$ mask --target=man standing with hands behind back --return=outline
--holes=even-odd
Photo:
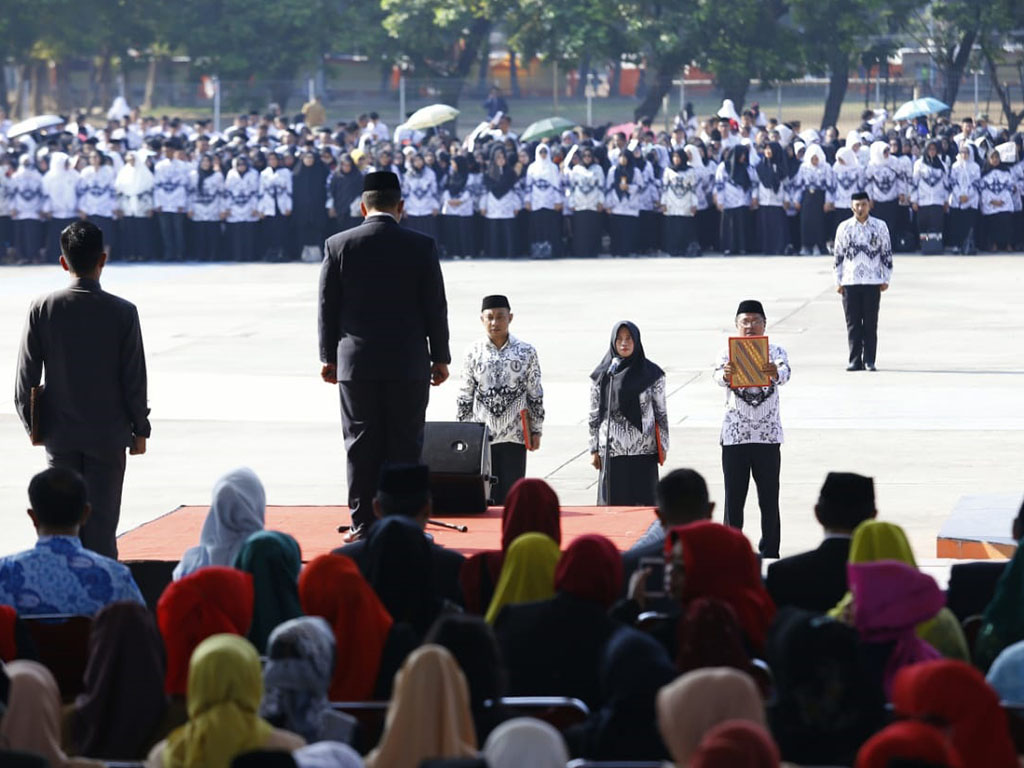
[[[125,447],[133,455],[145,454],[149,431],[146,366],[138,312],[134,304],[101,290],[99,280],[106,261],[102,232],[89,221],[74,221],[60,233],[61,265],[73,277],[70,286],[35,301],[30,309],[19,354],[15,399],[19,415],[28,432],[32,433],[32,389],[38,386],[45,369],[45,396],[37,410],[42,422],[42,439],[50,466],[74,470],[84,478],[92,513],[78,534],[84,547],[110,558],[117,558],[116,536],[126,464]]]
[[[871,203],[866,192],[858,192],[851,195],[851,206],[855,217],[843,221],[838,227],[834,243],[834,268],[837,286],[837,292],[841,294],[848,332],[849,358],[847,371],[876,370],[877,328],[881,292],[888,290],[893,267],[891,240],[885,221],[870,216]]]
[[[319,282],[319,332],[322,380],[339,386],[352,525],[345,540],[358,541],[374,519],[373,502],[384,463],[420,463],[429,385],[438,386],[447,379],[450,356],[445,289],[434,239],[399,226],[404,209],[399,180],[393,172],[372,172],[364,178],[361,208],[364,224],[328,238]]]

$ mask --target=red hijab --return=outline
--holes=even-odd
[[[895,711],[904,716],[943,722],[948,727],[953,745],[965,768],[1016,768],[1018,762],[1005,715],[1000,705],[998,696],[978,670],[964,662],[944,659],[920,663],[900,669],[893,682],[892,699]]]
[[[317,557],[308,563],[299,576],[298,585],[299,596],[303,611],[308,615],[322,616],[331,626],[335,636],[336,647],[334,672],[328,694],[331,701],[364,701],[372,698],[379,673],[380,662],[384,646],[393,623],[392,618],[353,560],[345,556],[329,554]]]
[[[559,500],[554,490],[544,480],[533,478],[524,478],[517,481],[508,492],[502,516],[502,537],[501,546],[502,552],[506,552],[513,541],[523,533],[538,532],[546,535],[561,546],[560,509]]]
[[[677,669],[682,673],[705,667],[729,667],[746,672],[750,669],[750,658],[743,639],[743,631],[731,606],[722,600],[709,598],[697,598],[690,603],[678,626],[678,644]]]
[[[605,609],[610,608],[622,592],[623,576],[623,565],[621,555],[611,541],[601,535],[592,534],[579,537],[571,544],[559,560],[555,573],[555,591],[569,594],[577,598],[598,603]]]
[[[13,607],[6,605],[0,605],[0,661],[9,662],[16,659],[18,650],[15,632],[18,615]]]
[[[963,764],[956,751],[945,736],[938,728],[922,722],[912,721],[902,721],[891,724],[877,733],[864,743],[857,754],[855,768],[887,768],[893,760],[919,761],[924,764],[938,768],[962,768]]]
[[[716,726],[705,735],[689,763],[689,768],[777,768],[780,764],[780,753],[771,736],[765,728],[757,723],[741,720],[727,720]]]
[[[193,651],[201,642],[212,635],[225,633],[246,636],[252,620],[254,603],[254,588],[251,574],[221,566],[209,566],[200,569],[169,585],[160,597],[157,606],[157,619],[167,652],[167,666],[165,689],[169,695],[186,695],[190,659]]]
[[[762,650],[766,633],[775,613],[775,606],[761,579],[759,563],[747,539],[739,530],[709,521],[702,521],[669,529],[664,549],[666,560],[670,562],[675,543],[681,540],[685,567],[682,601],[685,610],[693,600],[704,597],[718,599],[730,605],[735,612],[740,625],[755,652]]]

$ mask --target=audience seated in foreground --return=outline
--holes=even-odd
[[[83,547],[79,535],[80,528],[88,518],[91,510],[86,497],[86,485],[81,476],[72,470],[54,467],[44,470],[33,477],[28,489],[31,506],[28,513],[39,536],[33,549],[0,558],[0,604],[12,606],[22,616],[62,614],[92,616],[104,606],[115,602],[128,601],[145,604],[127,566]]]

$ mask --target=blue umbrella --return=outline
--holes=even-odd
[[[950,107],[937,99],[930,97],[924,97],[909,101],[902,105],[893,116],[893,120],[908,120],[923,116],[939,113],[945,111],[950,110]]]

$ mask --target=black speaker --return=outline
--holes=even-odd
[[[430,469],[430,482],[434,514],[438,516],[449,515],[482,514],[486,512],[490,495],[490,436],[486,425],[477,423],[449,422],[429,422],[425,424],[422,460]]]

